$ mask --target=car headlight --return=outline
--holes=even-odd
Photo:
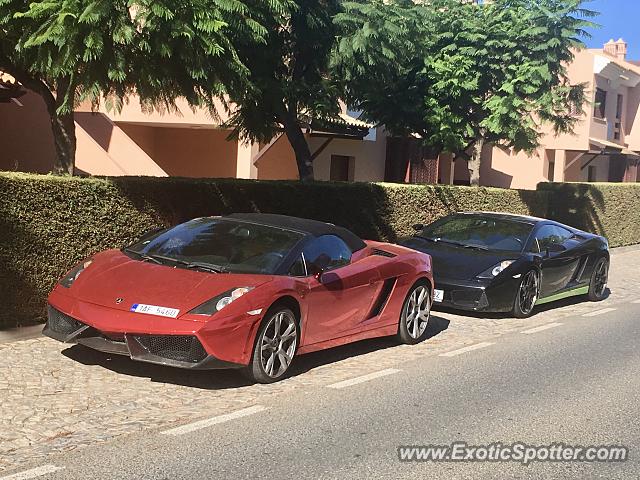
[[[59,282],[62,286],[69,289],[85,269],[91,265],[93,261],[92,259],[87,259],[77,265],[66,274]]]
[[[223,293],[207,301],[188,312],[191,314],[202,315],[212,315],[226,307],[228,305],[253,289],[255,287],[238,287]]]
[[[516,260],[504,260],[490,268],[486,270],[477,276],[479,278],[488,278],[490,279],[495,277],[512,264]]]

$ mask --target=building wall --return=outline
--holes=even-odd
[[[530,154],[523,151],[515,152],[514,150],[490,146],[484,150],[481,168],[480,183],[484,186],[491,186],[505,188],[528,189],[535,189],[539,182],[546,181],[545,172],[545,162],[544,149],[540,149]]]
[[[282,134],[256,162],[257,172],[257,178],[263,180],[293,180],[298,179],[298,171],[294,153],[286,137]]]
[[[593,109],[592,105],[588,104],[584,106],[584,114],[579,117],[572,133],[562,134],[556,135],[551,125],[547,124],[542,125],[542,132],[541,145],[548,149],[573,150],[587,150],[589,147],[588,139],[593,115]],[[595,94],[594,81],[594,62],[595,56],[592,51],[584,49],[575,52],[574,61],[567,66],[567,73],[571,84],[575,85],[580,83],[585,84],[587,98],[592,99]]]
[[[354,181],[382,181],[384,177],[386,156],[386,134],[382,129],[378,129],[375,141],[344,139],[335,138],[331,142],[313,162],[315,180],[330,180],[331,155],[340,155],[354,158],[354,166],[353,175]],[[256,162],[258,168],[257,179],[298,179],[298,173],[294,153],[284,134]],[[307,137],[312,153],[322,146],[326,139],[325,137]]]
[[[153,160],[167,175],[172,176],[218,178],[236,178],[237,160],[237,142],[227,141],[228,131],[215,129],[200,129],[140,126],[120,123],[119,125]]]
[[[625,140],[631,150],[640,151],[640,86],[628,89],[628,93],[626,113],[626,120],[624,124],[625,130]]]
[[[580,160],[569,167],[565,173],[565,182],[588,182],[588,166],[582,170],[582,165],[585,165],[592,155],[587,154]],[[596,182],[609,182],[609,156],[599,156],[588,165],[596,168]]]
[[[49,173],[52,169],[56,154],[49,119],[44,102],[40,96],[30,91],[19,99],[23,106],[12,103],[0,104],[0,170],[15,170],[38,173]]]
[[[354,181],[384,181],[386,156],[386,135],[382,129],[378,129],[376,136],[376,141],[343,139],[334,139],[327,147],[314,161],[314,172],[316,180],[330,180],[331,155],[340,155],[354,158],[354,166],[353,177]],[[309,142],[312,153],[324,143],[325,138],[311,138]]]

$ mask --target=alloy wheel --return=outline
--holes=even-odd
[[[526,274],[521,283],[518,291],[520,308],[523,314],[528,315],[533,309],[539,296],[539,279],[538,274],[532,270]]]
[[[416,339],[420,338],[426,329],[430,315],[431,301],[429,291],[426,286],[420,285],[413,290],[405,307],[405,314],[407,331],[411,338]]]
[[[273,315],[263,332],[260,342],[261,348],[261,364],[262,368],[267,375],[272,378],[277,378],[284,374],[290,365],[296,350],[297,342],[297,330],[295,318],[288,311],[280,311]]]
[[[607,285],[608,281],[608,262],[603,259],[597,264],[594,280],[594,292],[598,298],[604,295]]]

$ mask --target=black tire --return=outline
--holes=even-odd
[[[255,382],[262,383],[273,383],[285,377],[293,361],[298,348],[300,335],[298,319],[291,310],[283,306],[277,306],[271,308],[264,317],[256,335],[251,361],[243,370],[244,375]],[[280,317],[280,328],[279,335],[275,335],[278,322]],[[283,331],[282,322],[286,319],[287,326]],[[287,356],[291,356],[285,366]],[[289,332],[289,326],[294,329]],[[286,334],[287,339],[283,340]],[[266,348],[262,349],[264,344]],[[271,358],[271,364],[268,363]]]
[[[411,345],[421,342],[427,336],[427,326],[429,319],[432,303],[431,290],[427,281],[419,281],[411,287],[404,301],[400,315],[398,327],[397,337],[400,342]],[[412,321],[411,317],[411,313],[415,314]],[[416,315],[417,312],[423,313]]]
[[[587,296],[590,301],[595,302],[605,300],[607,287],[609,266],[609,260],[605,257],[600,257],[597,261],[594,267],[591,277]]]
[[[540,289],[540,275],[538,270],[532,269],[522,275],[521,280],[517,288],[512,311],[512,315],[517,318],[527,318],[532,315],[535,307],[535,304],[539,297]]]

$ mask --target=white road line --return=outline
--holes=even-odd
[[[8,476],[0,477],[0,480],[26,480],[49,474],[63,469],[65,467],[59,467],[52,464],[48,464],[42,466],[14,474]]]
[[[266,407],[260,405],[257,405],[226,414],[221,415],[207,419],[188,424],[161,432],[163,434],[176,436],[185,434],[225,422],[251,415],[266,410]]]
[[[490,346],[494,344],[489,342],[483,342],[471,345],[455,350],[440,354],[439,356],[446,357],[451,357],[466,353],[472,351]]]
[[[606,308],[598,310],[588,313],[581,315],[584,317],[591,317],[600,315],[611,312],[617,310],[617,308]]]
[[[554,322],[537,327],[533,328],[521,332],[519,333],[526,334],[532,334],[560,326],[563,325],[562,323]]]
[[[400,370],[394,369],[387,369],[375,372],[343,381],[328,385],[328,388],[339,389],[345,388],[354,385],[362,383],[378,378],[393,374],[400,372]]]

